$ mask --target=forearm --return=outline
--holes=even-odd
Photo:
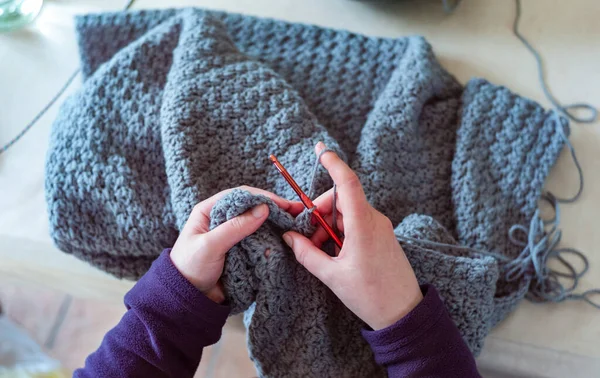
[[[377,331],[363,331],[363,335],[370,344],[375,356],[376,361],[387,369],[389,377],[403,377],[407,376],[422,377],[479,377],[474,359],[471,353],[444,307],[442,302],[433,286],[424,285],[422,289],[424,298],[409,314],[394,324],[384,329]]]
[[[169,252],[165,250],[148,271],[124,298],[128,310],[117,326],[107,333],[99,349],[87,358],[85,367],[76,371],[73,377],[126,376],[171,377],[192,377],[199,363],[203,348],[218,341],[229,311],[229,307],[216,304],[202,294],[178,272],[170,260]]]

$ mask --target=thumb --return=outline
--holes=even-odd
[[[242,214],[229,220],[203,235],[207,244],[211,248],[224,254],[240,241],[253,233],[264,223],[268,216],[269,210],[267,204],[261,204]]]
[[[302,265],[312,274],[327,285],[333,262],[330,256],[320,249],[315,246],[308,238],[296,232],[291,231],[284,233],[283,238],[285,242],[293,251],[298,262]]]

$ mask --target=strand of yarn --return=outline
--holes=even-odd
[[[600,294],[600,289],[590,289],[580,293],[575,293],[581,278],[589,270],[589,261],[583,253],[574,248],[558,248],[563,233],[558,227],[560,223],[560,203],[571,203],[577,200],[582,192],[584,183],[582,170],[574,148],[568,138],[569,131],[568,121],[555,111],[553,116],[558,129],[565,141],[578,172],[579,178],[579,188],[576,194],[570,198],[558,198],[550,192],[545,192],[540,199],[551,205],[555,215],[550,220],[542,220],[539,208],[534,214],[528,227],[523,225],[513,225],[509,230],[508,235],[510,242],[523,248],[519,256],[513,259],[497,253],[478,250],[473,248],[417,239],[396,235],[398,239],[406,242],[440,248],[449,248],[493,257],[500,262],[502,272],[507,281],[516,281],[524,277],[532,280],[528,293],[526,298],[533,302],[561,302],[567,300],[583,300],[600,310],[600,302],[594,302],[591,297]],[[565,255],[575,256],[583,266],[579,271],[566,259]],[[549,260],[556,260],[567,272],[548,267]],[[560,278],[572,281],[570,285],[565,287]],[[519,239],[517,233],[525,235],[525,239]],[[431,253],[436,251],[428,249]]]
[[[493,257],[500,263],[501,271],[507,281],[515,281],[525,278],[532,280],[526,299],[535,302],[562,302],[566,300],[582,300],[599,309],[600,303],[592,300],[592,295],[600,295],[600,288],[587,290],[581,293],[575,293],[581,278],[589,270],[589,261],[585,255],[577,249],[569,248],[558,248],[563,233],[558,227],[560,223],[560,203],[572,203],[580,197],[583,190],[584,180],[583,172],[573,146],[568,138],[569,130],[568,121],[556,111],[553,115],[557,128],[563,138],[579,174],[579,189],[572,198],[558,198],[550,192],[543,193],[541,199],[549,204],[554,212],[554,216],[548,220],[542,220],[539,208],[534,214],[528,226],[516,224],[509,229],[508,237],[512,243],[523,248],[519,256],[513,259],[497,253],[475,249],[468,247],[417,239],[396,235],[398,239],[405,242],[428,246],[432,248],[447,248]],[[577,257],[583,266],[579,271],[564,256],[569,255]],[[567,272],[550,268],[547,263],[552,260],[557,261]],[[571,285],[565,286],[560,279],[571,281]],[[518,232],[525,235],[524,239],[517,236]],[[431,249],[425,249],[430,252],[438,252]]]
[[[572,203],[580,199],[584,186],[584,175],[574,148],[569,139],[569,123],[561,115],[575,122],[582,123],[594,123],[598,114],[597,109],[588,103],[579,103],[563,105],[552,95],[545,79],[543,61],[540,54],[519,30],[522,11],[521,0],[515,0],[516,11],[512,29],[513,33],[531,53],[535,57],[540,85],[545,96],[555,109],[554,115],[557,128],[563,138],[578,172],[579,184],[576,194],[569,198],[558,198],[548,191],[542,195],[542,199],[549,203],[555,211],[555,216],[550,220],[542,220],[538,209],[531,220],[529,228],[522,225],[513,225],[509,231],[509,241],[524,248],[522,252],[516,259],[510,260],[505,256],[493,253],[479,251],[466,247],[400,237],[406,241],[424,243],[434,247],[452,248],[494,257],[499,261],[505,263],[504,272],[507,280],[512,281],[525,276],[533,279],[527,298],[535,302],[559,302],[569,299],[581,299],[600,309],[600,304],[594,302],[589,298],[594,294],[600,294],[600,289],[591,289],[580,294],[574,293],[579,283],[579,279],[588,271],[589,263],[585,255],[576,249],[568,248],[557,248],[562,235],[558,227],[560,222],[559,203]],[[563,256],[565,254],[574,255],[580,259],[584,266],[581,271],[577,271]],[[448,0],[442,0],[446,13],[452,13],[461,1],[457,0],[452,3]],[[569,272],[566,273],[549,268],[547,263],[551,259],[555,259]],[[514,235],[519,231],[527,236],[527,241],[520,240]],[[588,117],[577,116],[573,111],[589,111]],[[572,284],[566,287],[560,282],[560,278],[572,280]]]
[[[491,256],[499,262],[502,273],[507,281],[517,281],[524,277],[532,280],[526,299],[535,302],[562,302],[568,300],[582,300],[599,309],[600,303],[592,301],[592,295],[600,295],[600,289],[592,289],[579,293],[575,293],[581,278],[589,269],[589,262],[586,256],[576,249],[568,248],[556,248],[561,239],[562,233],[558,227],[560,220],[558,200],[547,192],[541,199],[549,203],[555,211],[554,217],[549,220],[543,220],[538,209],[531,220],[529,227],[521,225],[513,225],[509,231],[509,238],[512,243],[523,247],[521,254],[513,259],[503,255],[464,246],[435,242],[430,240],[418,239],[396,234],[397,239],[402,242],[417,245],[426,251],[433,253],[439,253],[439,249],[451,249],[470,253],[474,255]],[[572,263],[565,259],[565,255],[572,255],[579,259],[583,267],[578,271]],[[556,260],[567,272],[549,268],[548,264],[549,260]],[[565,287],[560,278],[572,281],[570,285]],[[520,239],[517,235],[518,231],[525,235],[525,239]],[[550,231],[545,230],[550,225]]]
[[[442,4],[445,12],[448,13],[452,13],[457,8],[461,1],[462,0],[442,0]]]
[[[515,0],[516,12],[512,29],[513,33],[530,52],[535,57],[540,85],[545,96],[552,105],[562,114],[572,121],[580,123],[593,123],[597,119],[598,111],[594,106],[588,103],[577,103],[565,105],[561,104],[554,96],[551,92],[545,78],[543,61],[541,55],[525,37],[521,33],[519,28],[522,12],[522,7],[521,0]],[[453,13],[460,3],[461,0],[441,0],[445,13]],[[578,110],[581,111],[586,111],[589,113],[587,117],[578,116],[573,112]]]
[[[548,192],[547,194],[555,198],[558,203],[573,203],[579,199],[583,191],[584,185],[584,176],[582,168],[576,154],[574,147],[569,139],[570,129],[568,120],[561,116],[559,112],[555,110],[553,115],[555,118],[555,124],[565,143],[565,144],[569,151],[573,162],[577,170],[578,174],[578,179],[579,183],[577,192],[572,197],[568,198],[559,198]]]
[[[310,182],[310,187],[308,195],[310,199],[314,198],[316,191],[317,182],[316,178],[320,167],[321,167],[320,160],[322,155],[327,152],[335,152],[334,150],[329,148],[324,148],[318,155],[312,170]],[[337,210],[336,206],[337,200],[337,187],[334,181],[333,188],[333,194],[332,223],[332,227],[335,233],[339,235],[338,231],[337,222]],[[316,205],[311,209],[308,210],[312,212],[316,207]]]
[[[560,220],[559,203],[572,203],[578,200],[583,192],[584,184],[584,174],[573,146],[569,139],[570,130],[568,120],[561,115],[575,122],[582,123],[593,123],[597,118],[597,109],[588,103],[578,103],[563,105],[551,94],[545,78],[543,62],[540,54],[519,31],[519,25],[522,13],[521,0],[515,0],[516,11],[513,26],[513,33],[533,55],[536,61],[539,81],[545,96],[555,109],[554,115],[556,127],[563,138],[578,172],[579,184],[576,194],[569,198],[558,198],[550,192],[543,193],[542,199],[549,203],[554,209],[555,215],[550,221],[544,221],[539,217],[539,208],[530,222],[529,231],[522,225],[513,225],[508,233],[511,243],[525,247],[519,257],[507,265],[506,279],[532,274],[526,267],[532,265],[535,272],[533,286],[528,293],[528,299],[535,302],[542,302],[549,301],[558,302],[568,299],[578,299],[583,300],[600,309],[600,304],[594,302],[589,298],[594,294],[600,294],[600,289],[591,289],[579,294],[574,292],[579,283],[579,279],[586,273],[589,267],[589,262],[584,254],[574,248],[556,248],[561,239],[562,234],[558,227]],[[583,269],[579,272],[563,258],[563,254],[570,254],[578,257],[584,265]],[[548,268],[547,261],[553,257],[569,271],[566,273]],[[518,240],[514,237],[516,230],[528,234],[527,243]],[[573,111],[587,110],[590,114],[586,117],[577,116]],[[565,287],[558,278],[565,278],[572,281],[571,286]],[[551,226],[547,232],[546,226]]]
[[[12,146],[24,137],[25,135],[38,121],[56,102],[64,93],[68,88],[80,72],[80,68],[77,68],[70,76],[59,90],[55,94],[52,98],[37,114],[17,135],[8,142],[0,147],[0,155],[6,151]],[[128,10],[133,4],[136,0],[128,0],[127,4],[125,5],[124,10]]]
[[[591,298],[593,294],[600,295],[600,289],[592,289],[579,293],[575,293],[581,278],[589,270],[589,262],[586,256],[578,250],[571,248],[558,248],[563,233],[558,227],[560,223],[560,203],[571,203],[577,200],[582,193],[584,182],[582,169],[573,147],[568,137],[570,131],[568,121],[555,110],[552,116],[558,130],[563,138],[577,169],[579,177],[579,188],[576,194],[570,198],[559,198],[549,192],[543,193],[541,199],[549,204],[554,212],[554,216],[548,220],[541,219],[540,209],[536,210],[528,226],[516,224],[509,229],[508,236],[511,243],[523,248],[521,253],[514,259],[501,254],[489,251],[484,251],[464,246],[448,244],[396,235],[397,240],[418,245],[429,252],[438,253],[434,248],[447,248],[466,252],[478,255],[491,256],[499,262],[501,271],[507,281],[515,281],[525,278],[532,281],[526,298],[533,302],[562,302],[566,300],[582,300],[599,309],[600,302],[594,302]],[[317,180],[317,175],[321,166],[320,158],[325,152],[336,152],[331,149],[324,149],[318,155],[313,166],[310,182],[309,198],[313,198],[316,192]],[[333,226],[337,233],[336,192],[336,186],[334,182],[333,190],[332,219]],[[576,256],[584,267],[578,270],[566,259],[565,255]],[[567,272],[549,268],[548,263],[552,260],[556,260]],[[566,286],[562,283],[561,278],[572,281],[570,285]],[[519,238],[518,233],[526,237]]]
[[[522,12],[521,0],[515,0],[516,4],[516,13],[513,25],[513,33],[533,55],[536,61],[539,80],[544,94],[548,100],[558,111],[571,120],[580,123],[591,123],[595,122],[598,113],[596,108],[587,103],[577,103],[566,105],[562,105],[552,94],[549,89],[545,78],[543,62],[540,54],[519,31],[519,24]],[[577,117],[572,111],[574,110],[587,110],[590,114],[586,117]]]
[[[30,122],[12,139],[7,143],[0,148],[0,155],[21,139],[54,104],[62,95],[71,84],[72,82],[79,73],[81,69],[77,68],[71,75],[64,84],[55,95]]]

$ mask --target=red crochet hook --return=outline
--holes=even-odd
[[[275,166],[299,197],[301,201],[307,209],[313,209],[312,214],[327,233],[334,241],[337,246],[341,249],[342,247],[342,243],[341,239],[337,236],[332,228],[328,224],[323,217],[318,211],[315,206],[311,200],[302,190],[288,172],[272,153],[269,157]]]

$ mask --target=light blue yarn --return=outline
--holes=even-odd
[[[532,263],[534,268],[537,285],[528,293],[527,299],[538,302],[561,302],[568,299],[576,299],[583,300],[600,310],[600,303],[593,302],[589,297],[594,294],[600,294],[600,289],[590,289],[580,294],[572,292],[578,287],[580,277],[586,273],[589,267],[589,262],[585,255],[576,249],[568,248],[556,248],[560,241],[562,233],[558,228],[560,218],[559,203],[572,203],[580,199],[584,186],[584,175],[574,148],[569,139],[569,126],[567,121],[560,117],[559,113],[571,120],[580,123],[594,123],[597,117],[597,109],[587,103],[579,103],[563,105],[552,95],[545,80],[543,62],[540,54],[519,31],[519,23],[522,13],[520,0],[515,0],[516,13],[513,25],[513,33],[533,55],[536,61],[540,84],[547,99],[556,108],[555,115],[557,128],[562,135],[578,172],[579,184],[577,193],[570,198],[559,198],[547,191],[541,198],[550,204],[555,212],[554,218],[546,221],[541,220],[538,209],[531,221],[528,232],[523,225],[514,225],[509,232],[510,241],[525,247],[521,255],[507,266],[506,276],[512,279],[527,273],[526,266]],[[562,254],[571,254],[577,256],[584,263],[584,267],[579,273],[568,261],[563,258]],[[548,268],[546,263],[552,258],[558,260],[570,273],[565,273]],[[516,230],[527,232],[528,236],[526,244],[517,240],[514,236]],[[589,117],[578,117],[570,111],[578,109],[590,111]],[[559,281],[559,277],[566,278],[572,280],[572,285],[567,288]],[[550,226],[550,231],[545,231],[545,226]]]
[[[592,301],[590,297],[594,294],[600,294],[600,289],[591,289],[581,293],[574,293],[579,283],[579,279],[588,271],[589,262],[586,256],[578,250],[571,248],[557,248],[562,236],[562,232],[558,227],[560,220],[559,200],[548,192],[542,196],[542,200],[547,202],[553,207],[555,214],[553,218],[548,220],[542,220],[539,208],[531,220],[528,228],[522,225],[514,225],[509,232],[509,239],[515,244],[524,247],[522,253],[515,259],[505,265],[505,273],[508,281],[520,280],[524,275],[534,278],[526,298],[534,302],[561,302],[567,300],[583,300],[600,310],[600,304]],[[585,266],[579,271],[568,261],[564,258],[565,254],[575,255]],[[569,273],[549,268],[548,263],[550,259],[556,259]],[[573,282],[567,288],[558,278],[565,278]],[[520,240],[515,234],[520,231],[527,236],[527,240]]]

